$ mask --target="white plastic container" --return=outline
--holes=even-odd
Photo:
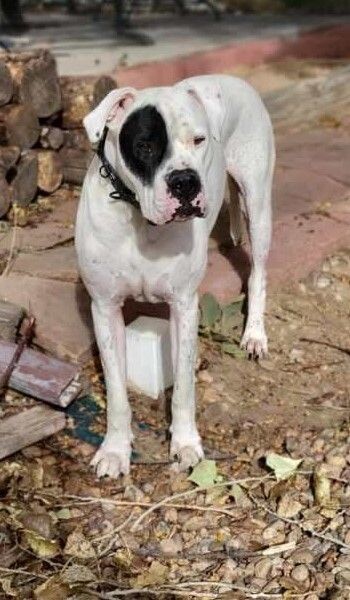
[[[159,394],[163,392],[173,384],[173,377],[169,321],[163,319],[145,316],[140,316],[126,327],[126,367],[128,384],[132,387],[153,398],[158,398]]]

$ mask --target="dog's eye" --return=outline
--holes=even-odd
[[[140,140],[135,144],[134,149],[134,153],[137,158],[146,164],[153,160],[154,156],[154,145],[150,142],[142,140]]]
[[[205,140],[205,137],[203,136],[196,136],[194,139],[194,145],[197,146],[201,145]]]
[[[136,151],[141,154],[146,155],[148,155],[152,153],[153,151],[153,146],[151,143],[144,141],[139,141],[136,145]]]

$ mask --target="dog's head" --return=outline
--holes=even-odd
[[[98,142],[106,124],[110,130],[109,143],[106,149],[106,154],[125,184],[135,192],[144,217],[155,224],[160,225],[176,220],[185,220],[195,217],[205,217],[207,212],[207,181],[213,147],[213,133],[210,129],[208,117],[204,105],[194,89],[182,88],[155,88],[141,92],[128,88],[113,91],[83,120],[91,142]]]

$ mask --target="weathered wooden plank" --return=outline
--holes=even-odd
[[[47,406],[37,406],[24,411],[16,415],[0,420],[0,460],[24,448],[56,433],[64,428],[66,424],[66,419],[64,413],[55,410]]]
[[[82,390],[79,368],[76,366],[34,350],[27,347],[23,352],[9,380],[9,386],[19,392],[56,405],[66,407]],[[0,373],[3,373],[10,362],[16,349],[16,344],[4,341],[0,341]]]

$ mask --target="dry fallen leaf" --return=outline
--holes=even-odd
[[[52,517],[49,514],[36,512],[25,512],[21,515],[19,519],[23,526],[25,530],[28,530],[46,539],[51,539],[54,537],[55,529]]]
[[[1,586],[4,593],[5,593],[6,597],[11,596],[11,597],[15,597],[18,595],[17,594],[16,590],[12,588],[12,577],[2,577],[4,578],[0,578],[0,586]]]
[[[64,583],[59,576],[53,576],[35,589],[34,594],[36,600],[66,600],[71,594],[68,584]]]
[[[237,507],[242,508],[250,508],[252,505],[252,503],[248,496],[241,486],[238,484],[233,484],[230,489],[230,494],[234,499],[237,506]]]
[[[23,535],[26,542],[30,547],[35,554],[41,558],[52,558],[56,556],[60,553],[60,547],[57,541],[47,539],[39,535],[33,531],[25,530]]]
[[[292,497],[291,494],[285,494],[279,502],[277,512],[278,516],[286,518],[293,518],[303,509],[303,505]]]
[[[160,585],[165,583],[168,579],[168,574],[169,570],[168,567],[159,562],[155,560],[151,563],[149,570],[144,572],[139,575],[134,581],[135,587],[146,587]]]
[[[66,583],[70,585],[81,583],[88,583],[93,581],[97,578],[95,576],[89,568],[82,564],[77,564],[73,563],[66,568],[61,574],[62,580]]]
[[[119,570],[127,572],[130,572],[132,566],[133,558],[132,554],[125,549],[121,548],[116,551],[116,552],[114,556],[114,561],[116,564]]]
[[[84,559],[95,558],[96,556],[94,549],[90,542],[78,528],[77,528],[68,536],[64,550],[64,554],[68,556],[72,556],[76,558]]]

